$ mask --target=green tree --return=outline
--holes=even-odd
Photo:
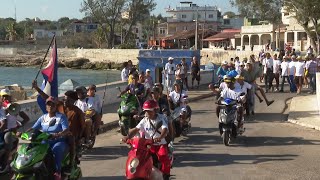
[[[10,41],[15,41],[17,39],[17,35],[18,35],[16,31],[16,23],[14,22],[12,22],[7,26],[6,30],[7,34],[6,35],[6,39]]]
[[[67,17],[61,17],[63,18],[59,18],[58,22],[60,26],[60,29],[65,29],[69,26],[72,21]]]
[[[318,54],[320,52],[319,48],[320,44],[320,36],[319,38],[320,30],[319,23],[320,17],[320,13],[319,9],[320,5],[320,0],[308,0],[310,1],[302,0],[286,0],[284,6],[285,4],[285,9],[294,16],[294,17],[297,21],[304,29],[311,40],[311,44]],[[315,40],[317,40],[318,44],[318,46],[316,46],[316,44]]]

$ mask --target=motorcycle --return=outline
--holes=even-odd
[[[119,108],[117,111],[119,118],[120,133],[124,136],[127,136],[128,133],[130,128],[134,128],[137,124],[136,120],[133,117],[134,115],[139,114],[140,110],[139,108],[140,106],[138,98],[136,95],[133,95],[129,93],[126,93],[120,96],[121,100]],[[120,88],[118,86],[119,91],[121,92]]]
[[[93,110],[92,109],[88,109],[85,113],[86,114],[85,119],[85,121],[92,121],[91,130],[89,139],[87,143],[84,143],[84,139],[82,139],[82,143],[80,144],[82,144],[81,148],[82,148],[81,152],[83,152],[87,149],[92,149],[95,143],[96,138],[97,134],[95,126],[95,123],[93,121],[92,116],[94,116]]]
[[[229,146],[230,144],[231,138],[236,138],[237,136],[242,134],[243,132],[240,131],[238,127],[238,120],[237,122],[238,117],[237,106],[238,102],[239,101],[227,98],[222,100],[221,100],[220,104],[217,105],[220,106],[219,119],[219,126],[220,134],[223,140],[223,142],[225,146]]]
[[[135,138],[129,139],[125,142],[131,150],[130,150],[128,154],[128,158],[126,164],[126,179],[131,180],[135,179],[156,180],[163,180],[163,175],[161,171],[159,170],[161,166],[161,164],[158,160],[157,156],[153,154],[150,150],[153,144],[153,139],[147,139],[136,136]],[[162,126],[162,122],[156,124],[156,129],[160,128]]]
[[[18,151],[18,153],[15,158],[11,165],[12,170],[13,170],[15,175],[14,180],[30,180],[47,179],[52,180],[54,179],[53,175],[55,171],[54,157],[49,144],[48,143],[52,136],[48,133],[39,131],[36,131],[32,133],[24,133],[20,136],[22,140],[30,141],[30,144],[22,144]],[[71,160],[69,154],[70,153],[66,153],[62,162],[62,170],[61,174],[63,179],[67,179],[72,180],[81,179],[82,175],[81,169],[75,163],[71,170],[70,174],[66,172],[66,170]],[[54,119],[49,125],[49,127],[53,127],[56,122]]]
[[[174,109],[170,116],[171,120],[172,119],[175,129],[176,138],[177,137],[178,137],[182,134],[183,136],[187,136],[191,128],[191,119],[192,111],[189,105],[186,105],[187,103],[186,97],[182,97],[185,99],[185,107],[183,107],[179,106]]]

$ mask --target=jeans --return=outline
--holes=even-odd
[[[309,76],[310,82],[309,80],[310,84],[310,88],[312,92],[315,92],[316,90],[316,74],[309,74]]]
[[[279,89],[279,80],[280,74],[278,73],[273,73],[270,81],[271,86],[274,78],[276,81],[276,89]]]
[[[61,166],[64,156],[65,152],[66,153],[68,145],[67,144],[65,141],[66,140],[59,139],[58,140],[54,140],[49,142],[50,147],[53,153],[55,160],[56,172],[61,172]]]
[[[290,75],[289,78],[290,92],[296,92],[297,90],[297,88],[294,81],[294,75]]]
[[[272,87],[273,74],[272,71],[267,71],[265,75],[264,73],[264,75],[265,86],[266,92]]]
[[[287,82],[290,86],[290,91],[291,89],[290,79],[289,76],[282,76],[281,90],[282,92],[284,89],[284,84],[286,80]]]

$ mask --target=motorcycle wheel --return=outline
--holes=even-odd
[[[92,149],[94,146],[96,138],[96,135],[95,135],[91,137],[90,138],[88,145],[88,149]]]
[[[224,145],[227,146],[231,145],[230,144],[230,132],[228,131],[224,131],[222,135]]]

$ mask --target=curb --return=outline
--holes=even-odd
[[[101,134],[105,133],[106,132],[116,128],[119,127],[119,123],[117,122],[120,120],[117,120],[101,125],[99,130],[98,135]],[[187,101],[192,102],[197,101],[203,99],[213,96],[213,93],[207,93],[209,94],[205,94],[195,97],[191,98]]]
[[[288,118],[288,122],[302,126],[308,128],[320,131],[320,127],[318,126],[311,125],[299,122],[295,120],[292,120]]]

